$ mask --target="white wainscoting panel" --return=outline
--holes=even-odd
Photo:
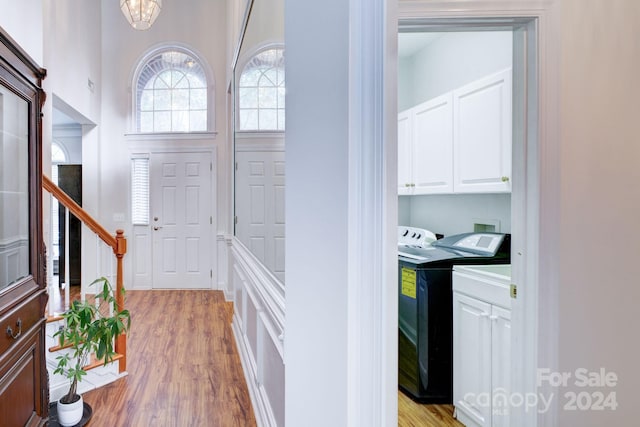
[[[260,263],[256,257],[237,239],[233,237],[231,248],[231,261],[234,308],[233,329],[238,347],[258,426],[284,426],[284,285]]]

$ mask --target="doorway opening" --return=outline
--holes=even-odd
[[[536,192],[529,179],[538,175],[535,154],[537,143],[537,51],[535,18],[462,18],[458,19],[402,19],[399,25],[398,106],[398,225],[424,229],[446,236],[477,232],[495,232],[509,235],[511,239],[511,273],[508,282],[516,284],[518,297],[510,300],[509,336],[503,338],[508,372],[513,374],[492,382],[491,374],[480,379],[466,379],[468,383],[491,390],[500,387],[506,388],[506,393],[535,390],[536,315],[537,285],[524,274],[527,269],[535,270],[537,263],[534,250],[523,255],[522,249],[538,244],[535,238],[536,223],[526,206],[536,206]],[[455,402],[455,388],[460,386],[461,371],[454,373],[456,344],[452,336],[450,369],[451,399],[444,405],[418,404],[399,392],[399,425],[412,425],[410,419],[426,422],[437,420],[445,425],[462,425],[454,418],[470,422],[456,410],[466,402]],[[492,414],[508,414],[503,425],[525,425],[526,414],[514,410],[498,411],[488,407],[476,407],[478,419],[488,417],[490,426]],[[504,90],[509,92],[509,111],[505,111]],[[419,114],[435,111],[435,120]],[[485,353],[491,357],[491,336]],[[454,335],[455,319],[447,319],[453,324],[450,334]],[[429,145],[430,141],[437,141],[437,146]],[[399,282],[399,299],[403,292]]]
[[[51,149],[52,159],[52,180],[57,185],[77,203],[82,207],[82,125],[54,106],[53,115],[52,145]],[[53,274],[61,288],[81,284],[82,246],[82,229],[80,221],[72,214],[67,215],[66,209],[56,199],[52,197],[51,210],[51,226]]]

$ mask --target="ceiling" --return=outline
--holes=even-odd
[[[441,36],[443,33],[411,32],[398,33],[398,54],[400,58],[409,57],[413,55]]]

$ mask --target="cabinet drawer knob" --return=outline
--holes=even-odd
[[[501,181],[507,183],[505,182],[509,182],[510,178],[507,176],[502,176],[501,179]]]
[[[6,331],[8,336],[9,336],[15,340],[19,338],[21,336],[22,328],[22,320],[18,319],[16,323],[16,326],[18,330],[14,335],[13,329],[9,326]]]

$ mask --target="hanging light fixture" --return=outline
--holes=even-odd
[[[145,30],[151,27],[159,14],[162,6],[162,0],[121,0],[120,5],[123,13],[134,29],[139,30]]]

